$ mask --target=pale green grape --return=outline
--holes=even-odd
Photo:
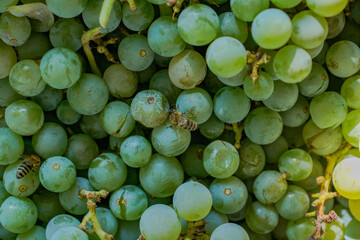
[[[81,38],[84,31],[84,28],[81,22],[75,19],[60,19],[55,22],[55,23],[51,28],[49,33],[49,37],[52,45],[55,47],[62,47],[71,49],[75,51],[79,50],[82,47]]]
[[[4,78],[8,76],[13,65],[16,64],[17,60],[17,58],[15,50],[10,46],[5,43],[1,40],[0,41],[0,60],[1,64],[0,71],[0,78]]]
[[[286,174],[288,179],[292,181],[298,181],[306,179],[311,174],[313,166],[312,158],[311,157],[308,153],[301,149],[297,148],[293,148],[283,153],[280,158],[278,163],[279,169],[279,171]]]
[[[299,93],[306,97],[313,97],[322,93],[326,90],[329,84],[329,77],[327,72],[324,67],[320,64],[316,62],[313,62],[310,74],[303,80],[296,85],[298,85]]]
[[[24,151],[24,142],[22,137],[10,129],[6,127],[1,127],[0,130],[0,165],[8,165],[13,163],[17,161],[23,153]]]
[[[27,17],[17,17],[12,15],[8,12],[6,12],[0,15],[0,39],[6,43],[7,45],[14,46],[19,46],[23,44],[27,41],[30,36],[31,32],[31,27],[30,22]]]
[[[273,92],[274,88],[274,84],[273,80],[271,76],[265,72],[260,72],[258,77],[254,82],[253,80],[250,76],[246,77],[244,83],[244,91],[247,96],[251,99],[255,101],[260,101],[265,100],[270,97]]]
[[[244,228],[243,229],[240,225],[233,223],[224,223],[216,228],[212,234],[210,240],[227,240],[231,239],[242,240],[250,240],[248,233],[246,232]]]
[[[220,29],[218,35],[220,37],[225,36],[229,36],[234,38],[238,40],[243,44],[246,40],[248,36],[248,28],[247,23],[237,18],[233,12],[226,12],[219,15],[220,25]]]
[[[256,201],[251,204],[246,211],[246,216],[245,218],[246,222],[250,229],[257,233],[261,234],[265,234],[270,232],[274,230],[278,223],[279,217],[277,212],[274,206],[272,205],[266,205]]]
[[[301,187],[305,190],[307,191],[311,191],[315,192],[315,190],[318,186],[316,179],[319,176],[323,176],[324,172],[324,168],[320,162],[320,161],[315,158],[313,158],[313,168],[311,174],[306,179],[299,181],[293,183]]]
[[[296,103],[298,96],[298,88],[296,84],[292,84],[286,83],[282,81],[275,81],[274,84],[274,90],[271,96],[263,101],[264,105],[271,110],[279,112],[288,110],[292,108]]]
[[[346,117],[343,123],[342,128],[342,132],[344,136],[344,137],[349,143],[355,147],[359,147],[360,137],[360,110],[352,110]]]
[[[321,16],[327,17],[331,17],[336,15],[343,11],[346,6],[348,2],[348,0],[306,0],[307,5],[310,10]]]
[[[294,106],[290,109],[286,111],[282,112],[280,112],[280,114],[282,118],[284,126],[291,127],[298,127],[304,124],[308,119],[310,114],[309,113],[309,104],[305,97],[299,95],[297,101]]]
[[[109,92],[113,97],[120,98],[126,98],[130,97],[136,92],[138,84],[138,77],[136,73],[126,68],[121,64],[112,64],[106,69],[104,73],[103,78],[109,90]]]
[[[64,18],[72,18],[78,15],[83,12],[87,3],[87,0],[79,0],[75,1],[71,0],[46,0],[46,3],[48,7],[51,11],[52,12],[58,16]]]
[[[292,31],[291,21],[287,14],[281,10],[273,8],[262,11],[256,16],[252,24],[251,32],[254,40],[259,46],[268,49],[276,49],[281,47],[287,43],[290,38]],[[251,1],[244,1],[247,2]]]
[[[248,76],[250,68],[248,65],[245,65],[240,72],[236,75],[232,77],[228,78],[223,78],[219,76],[216,76],[219,81],[220,79],[220,82],[226,85],[236,87],[242,85],[244,82],[246,77]],[[221,88],[222,87],[219,87],[219,91]],[[213,74],[212,71],[211,74]]]
[[[135,11],[130,9],[130,6],[128,2],[125,2],[122,8],[122,21],[127,28],[133,31],[142,31],[144,30],[150,25],[154,18],[154,8],[148,1],[138,0],[134,0],[135,4],[137,8]]]
[[[341,95],[345,100],[347,104],[350,108],[356,109],[360,109],[360,97],[358,93],[359,93],[360,89],[360,75],[356,75],[346,79],[341,88]]]
[[[346,158],[337,164],[334,169],[332,181],[337,192],[342,196],[348,199],[360,199],[360,177],[358,173],[360,166],[360,159],[354,156],[352,157]]]
[[[271,4],[272,2],[276,7],[283,8],[292,8],[298,5],[301,1],[302,0],[271,0]]]
[[[253,21],[256,16],[262,11],[268,8],[269,8],[270,2],[269,0],[231,0],[230,3],[231,9],[239,20],[250,22]]]
[[[310,74],[312,66],[312,60],[309,54],[303,49],[294,45],[289,45],[280,49],[275,55],[273,62],[274,70],[275,74],[279,77],[279,79],[287,83],[296,83],[300,82],[306,78]]]
[[[346,21],[344,12],[340,12],[340,13],[332,17],[328,18],[326,18],[328,26],[328,32],[327,39],[331,39],[336,37],[337,36],[341,33],[345,26]]]
[[[324,46],[325,42],[322,42],[320,45],[314,48],[309,49],[305,49],[311,57],[313,59],[317,56],[319,55],[322,50]]]

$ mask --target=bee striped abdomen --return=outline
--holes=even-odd
[[[23,178],[24,177],[29,174],[32,169],[32,166],[28,165],[26,162],[22,162],[24,163],[21,163],[17,170],[16,174],[16,178],[19,179]]]
[[[198,124],[194,121],[187,119],[187,120],[184,125],[183,125],[180,127],[186,130],[193,131],[194,131],[198,129]]]

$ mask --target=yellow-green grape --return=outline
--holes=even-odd
[[[359,222],[360,220],[360,199],[352,200],[350,198],[349,203],[349,207],[352,214]]]
[[[360,177],[359,173],[360,169],[360,158],[354,157],[350,157],[352,158],[347,158],[340,162],[336,165],[333,172],[333,176],[332,180],[335,188],[340,195],[346,198],[351,199],[360,199]]]

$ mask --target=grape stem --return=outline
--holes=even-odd
[[[114,44],[116,44],[119,40],[119,38],[110,38],[110,39],[105,41],[99,38],[98,39],[94,39],[94,42],[98,45],[97,48],[97,52],[101,54],[104,54],[109,62],[115,63],[119,63],[120,62],[116,61],[114,55],[107,49],[107,45]]]
[[[89,211],[84,217],[81,223],[78,227],[80,229],[88,233],[93,234],[95,233],[100,239],[101,240],[110,240],[115,238],[111,235],[103,231],[99,222],[96,215],[96,203],[101,201],[101,198],[106,198],[109,193],[109,192],[105,190],[97,191],[88,191],[84,189],[83,188],[80,192],[80,198],[82,198],[86,197],[87,199],[87,206],[89,210]],[[87,229],[87,225],[90,220],[92,225],[91,229]]]
[[[250,75],[253,81],[254,84],[257,79],[258,79],[259,75],[259,67],[261,64],[265,64],[269,62],[270,60],[270,55],[268,55],[265,53],[263,48],[259,48],[257,52],[252,52],[248,50],[247,51],[247,64],[252,64],[251,70],[251,74]]]
[[[336,192],[329,192],[332,178],[332,174],[335,166],[339,159],[340,161],[352,147],[349,143],[347,143],[342,145],[338,151],[330,155],[325,156],[328,162],[325,173],[325,176],[320,176],[316,179],[317,183],[322,186],[319,193],[312,194],[311,197],[315,197],[317,198],[312,204],[312,206],[317,208],[317,210],[306,214],[307,217],[316,217],[316,220],[314,222],[315,230],[312,234],[307,240],[320,240],[324,234],[322,227],[322,222],[329,223],[333,222],[337,220],[337,215],[334,210],[330,211],[328,215],[324,214],[324,205],[326,200],[336,197],[341,196]]]
[[[103,0],[103,2],[99,17],[99,21],[100,25],[102,28],[106,28],[110,15],[113,5],[115,1],[116,0]]]
[[[135,0],[120,0],[121,2],[125,2],[125,1],[129,4],[130,10],[134,11],[138,8],[137,7],[135,3]]]
[[[100,70],[97,65],[93,54],[91,50],[90,41],[93,41],[102,37],[106,35],[104,34],[102,34],[101,31],[101,27],[96,28],[92,29],[91,29],[83,33],[81,40],[84,51],[87,57],[91,67],[93,73],[101,77],[102,75]]]
[[[242,133],[244,128],[244,124],[241,122],[239,123],[233,123],[230,125],[226,125],[225,128],[226,130],[233,131],[235,134],[235,141],[234,146],[236,149],[240,149],[241,145],[240,142],[242,137]]]
[[[204,228],[206,224],[205,220],[201,220],[197,221],[187,221],[188,229],[186,234],[182,234],[178,239],[179,240],[209,240],[210,238],[209,236],[204,229]]]

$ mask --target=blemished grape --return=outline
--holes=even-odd
[[[29,19],[26,17],[18,17],[14,16],[8,12],[6,12],[1,14],[0,19],[0,39],[5,43],[10,46],[20,46],[26,42],[30,36],[31,32],[31,27]]]
[[[281,47],[287,43],[290,38],[292,31],[291,21],[288,15],[284,12],[278,9],[271,8],[263,11],[256,16],[251,26],[252,26],[251,32],[254,40],[260,47],[268,49],[276,49]],[[275,30],[277,34],[274,34]]]
[[[256,201],[251,204],[246,211],[246,216],[245,218],[246,222],[250,229],[257,233],[261,234],[265,234],[270,232],[275,229],[278,223],[279,217],[277,212],[274,206],[272,205],[266,205]]]
[[[252,1],[234,0],[230,0],[230,3],[231,9],[234,13],[236,17],[243,21],[245,21],[249,22],[253,21],[256,16],[262,11],[268,8],[269,8],[270,2],[269,0],[258,0]]]
[[[224,141],[216,140],[211,143],[205,148],[203,156],[204,166],[207,173],[213,177],[221,179],[227,178],[234,174],[237,169],[239,165],[240,159],[239,154],[233,145],[229,143]]]
[[[188,221],[197,221],[207,216],[211,209],[213,201],[212,199],[212,195],[206,187],[200,183],[196,182],[186,182],[178,187],[174,194],[173,198],[173,202],[174,208],[178,215],[182,218]]]
[[[311,173],[312,172],[313,164],[311,156],[306,152],[302,149],[294,148],[283,153],[280,158],[278,163],[279,167],[279,171],[286,174],[287,175],[287,179],[293,181],[297,181],[306,179]]]
[[[74,217],[70,215],[66,214],[59,214],[52,218],[48,223],[46,227],[46,239],[51,239],[52,235],[57,231],[63,228],[74,226],[72,227],[78,227],[76,226],[80,225],[80,221]]]
[[[342,128],[342,132],[344,137],[349,143],[355,147],[358,147],[359,145],[360,140],[359,139],[360,134],[359,130],[360,124],[359,126],[360,120],[359,118],[360,114],[360,110],[353,110],[347,115],[344,122],[343,123]]]
[[[37,219],[37,210],[35,205],[33,201],[26,197],[21,198],[19,197],[9,196],[2,204],[0,210],[0,222],[3,227],[7,230],[14,233],[21,233],[29,231],[35,224]]]
[[[336,190],[342,196],[348,199],[360,199],[360,179],[357,173],[360,168],[360,163],[359,158],[355,157],[349,157],[351,158],[346,158],[337,164],[334,169],[332,181]]]
[[[218,33],[219,29],[220,22],[218,16],[214,10],[208,6],[203,4],[194,4],[183,10],[179,16],[178,21],[178,31],[182,39],[186,42],[192,45],[197,46],[202,46],[207,44],[214,40]]]
[[[281,175],[281,173],[277,171],[271,170],[266,170],[259,174],[255,179],[253,187],[254,193],[258,201],[264,204],[272,204],[276,202],[281,199],[287,190],[288,189],[288,185],[286,180],[284,179],[278,180],[278,179]]]
[[[179,237],[181,230],[181,224],[175,211],[170,207],[166,205],[161,204],[157,204],[150,207],[144,212],[140,220],[140,228],[141,234],[147,238],[151,239],[164,240],[175,240]]]
[[[240,226],[240,225],[233,223],[224,223],[216,228],[212,234],[210,240],[224,240],[231,239],[246,240],[250,240],[249,236],[245,230],[245,229]]]

